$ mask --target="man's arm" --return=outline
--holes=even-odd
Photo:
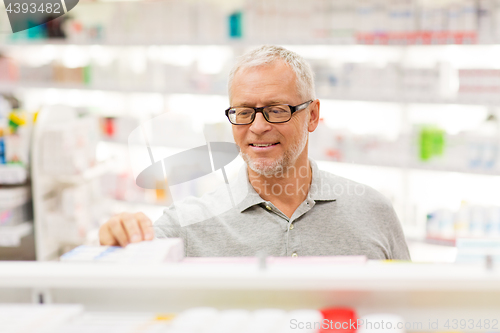
[[[387,236],[390,243],[391,259],[400,260],[411,260],[411,259],[405,236],[402,227],[401,223],[392,205],[386,198],[386,217],[384,218],[388,223],[386,227]]]
[[[410,254],[402,228],[400,223],[396,215],[397,223],[397,227],[393,231],[392,246],[391,250],[392,254],[392,259],[403,260],[411,260]]]

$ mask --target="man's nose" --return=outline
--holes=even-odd
[[[256,113],[255,118],[251,125],[250,130],[256,134],[260,134],[270,130],[272,127],[270,123],[266,120],[262,113],[258,112],[260,113]]]

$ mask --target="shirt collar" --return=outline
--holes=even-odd
[[[240,203],[236,205],[237,208],[241,213],[252,206],[265,202],[255,190],[251,184],[250,184],[247,171],[247,167],[246,162],[240,169],[238,174],[236,188],[240,190],[245,190],[247,191],[246,195]]]
[[[326,201],[331,201],[336,200],[336,196],[334,192],[334,186],[332,186],[332,181],[329,181],[328,177],[325,177],[318,167],[315,161],[311,159],[309,159],[312,172],[312,176],[311,187],[307,197],[313,200]],[[261,198],[250,183],[248,177],[247,166],[245,163],[240,169],[238,174],[236,188],[241,189],[247,189],[247,194],[240,203],[236,205],[238,210],[242,212],[255,205],[266,202],[265,200]]]
[[[316,162],[309,158],[310,163],[312,171],[312,180],[310,189],[308,195],[309,198],[315,201],[332,201],[337,199],[337,196],[335,192],[335,183],[333,180],[335,176],[320,170],[319,169]]]

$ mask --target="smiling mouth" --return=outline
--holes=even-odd
[[[274,146],[279,144],[279,142],[275,142],[277,143],[267,143],[263,144],[251,143],[250,146],[257,147],[267,147]]]

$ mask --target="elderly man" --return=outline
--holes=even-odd
[[[165,237],[183,237],[186,256],[251,256],[261,253],[273,256],[365,255],[371,259],[409,259],[409,254],[400,223],[390,203],[380,194],[371,188],[319,170],[315,162],[308,158],[308,134],[317,128],[320,114],[320,102],[315,97],[313,75],[309,65],[298,55],[286,49],[275,46],[263,46],[242,56],[229,75],[229,98],[231,107],[226,110],[226,115],[231,123],[234,139],[246,164],[240,173],[235,187],[248,189],[245,196],[232,209],[194,224],[181,226],[174,208],[165,210],[163,216],[154,224],[142,213],[116,215],[100,228],[100,240],[103,245],[126,245],[130,243]],[[217,202],[219,190],[204,197],[193,199],[203,210],[211,202]]]

